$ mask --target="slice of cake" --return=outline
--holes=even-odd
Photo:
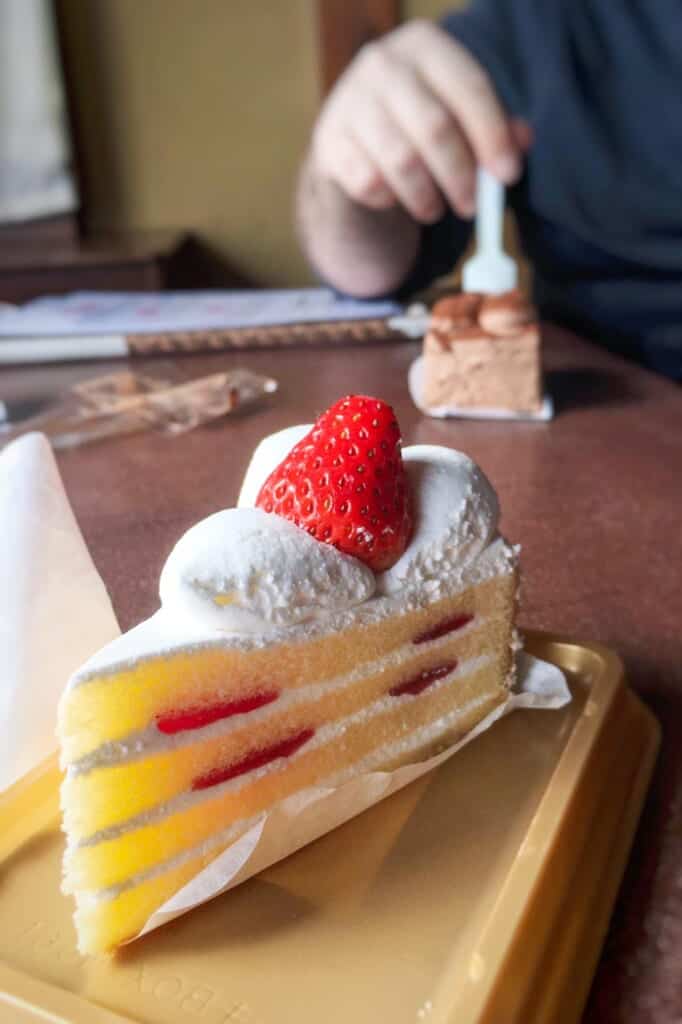
[[[427,756],[469,730],[506,697],[514,672],[515,553],[497,533],[498,503],[484,474],[463,453],[420,445],[401,452],[400,432],[390,406],[373,398],[353,396],[338,402],[274,465],[272,438],[246,476],[257,506],[224,510],[195,525],[176,545],[161,574],[161,609],[150,619],[106,647],[71,678],[60,705],[59,734],[64,769],[65,889],[76,895],[76,923],[81,951],[103,952],[136,935],[151,914],[276,803],[311,784],[334,785],[365,771],[390,768]]]
[[[432,309],[429,329],[424,339],[422,401],[427,409],[443,408],[504,410],[522,413],[537,413],[543,406],[539,324],[533,307],[519,290],[515,290],[499,295],[464,293],[444,298],[437,302]]]

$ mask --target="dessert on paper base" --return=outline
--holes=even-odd
[[[61,700],[59,730],[65,776],[62,797],[66,833],[65,889],[75,894],[79,948],[88,953],[107,951],[227,888],[352,816],[418,775],[513,705],[517,641],[514,625],[517,585],[517,552],[497,533],[498,505],[495,492],[479,468],[463,454],[434,446],[401,449],[400,430],[390,407],[375,398],[350,396],[329,409],[314,425],[274,436],[257,450],[237,508],[221,511],[194,526],[176,545],[161,574],[161,609],[155,616],[105,648],[73,676]],[[567,698],[563,683],[550,671],[538,680],[550,689],[533,701],[554,706]]]
[[[424,339],[422,357],[411,373],[410,382],[414,400],[422,410],[432,415],[488,416],[502,418],[547,419],[551,417],[551,403],[543,394],[540,332],[535,310],[518,289],[500,294],[463,293],[441,299],[433,307],[427,332]]]

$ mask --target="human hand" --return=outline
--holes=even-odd
[[[471,217],[475,209],[475,169],[480,163],[505,184],[512,184],[520,176],[523,151],[531,144],[528,124],[508,118],[485,70],[463,46],[430,21],[414,20],[363,48],[333,88],[314,128],[310,159],[315,172],[334,181],[351,199],[364,206],[380,210],[401,204],[415,220],[425,223],[435,222],[445,211],[446,201],[462,216]]]

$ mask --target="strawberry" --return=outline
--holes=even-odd
[[[321,541],[359,559],[375,571],[387,569],[395,563],[405,549],[412,526],[407,480],[401,456],[401,434],[394,412],[387,403],[372,397],[351,395],[342,399],[328,409],[263,484],[256,501],[257,507],[288,519]]]

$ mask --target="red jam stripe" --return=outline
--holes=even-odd
[[[192,783],[192,790],[202,790],[219,784],[259,768],[277,759],[289,757],[311,739],[315,732],[314,728],[307,728],[276,744],[252,751],[240,760],[216,769],[196,778]]]
[[[454,632],[462,628],[474,620],[474,615],[470,613],[458,613],[444,620],[437,624],[432,628],[420,634],[412,640],[414,644],[422,644],[439,638],[449,633]]]
[[[276,700],[279,695],[279,691],[271,690],[232,700],[209,705],[205,707],[198,707],[183,709],[156,716],[156,726],[161,733],[170,735],[189,730],[199,729],[216,721],[238,715],[245,714],[264,706]]]
[[[425,670],[410,679],[391,688],[389,691],[390,696],[399,697],[405,695],[418,695],[435,682],[443,678],[453,671],[458,665],[457,659],[453,661]]]

